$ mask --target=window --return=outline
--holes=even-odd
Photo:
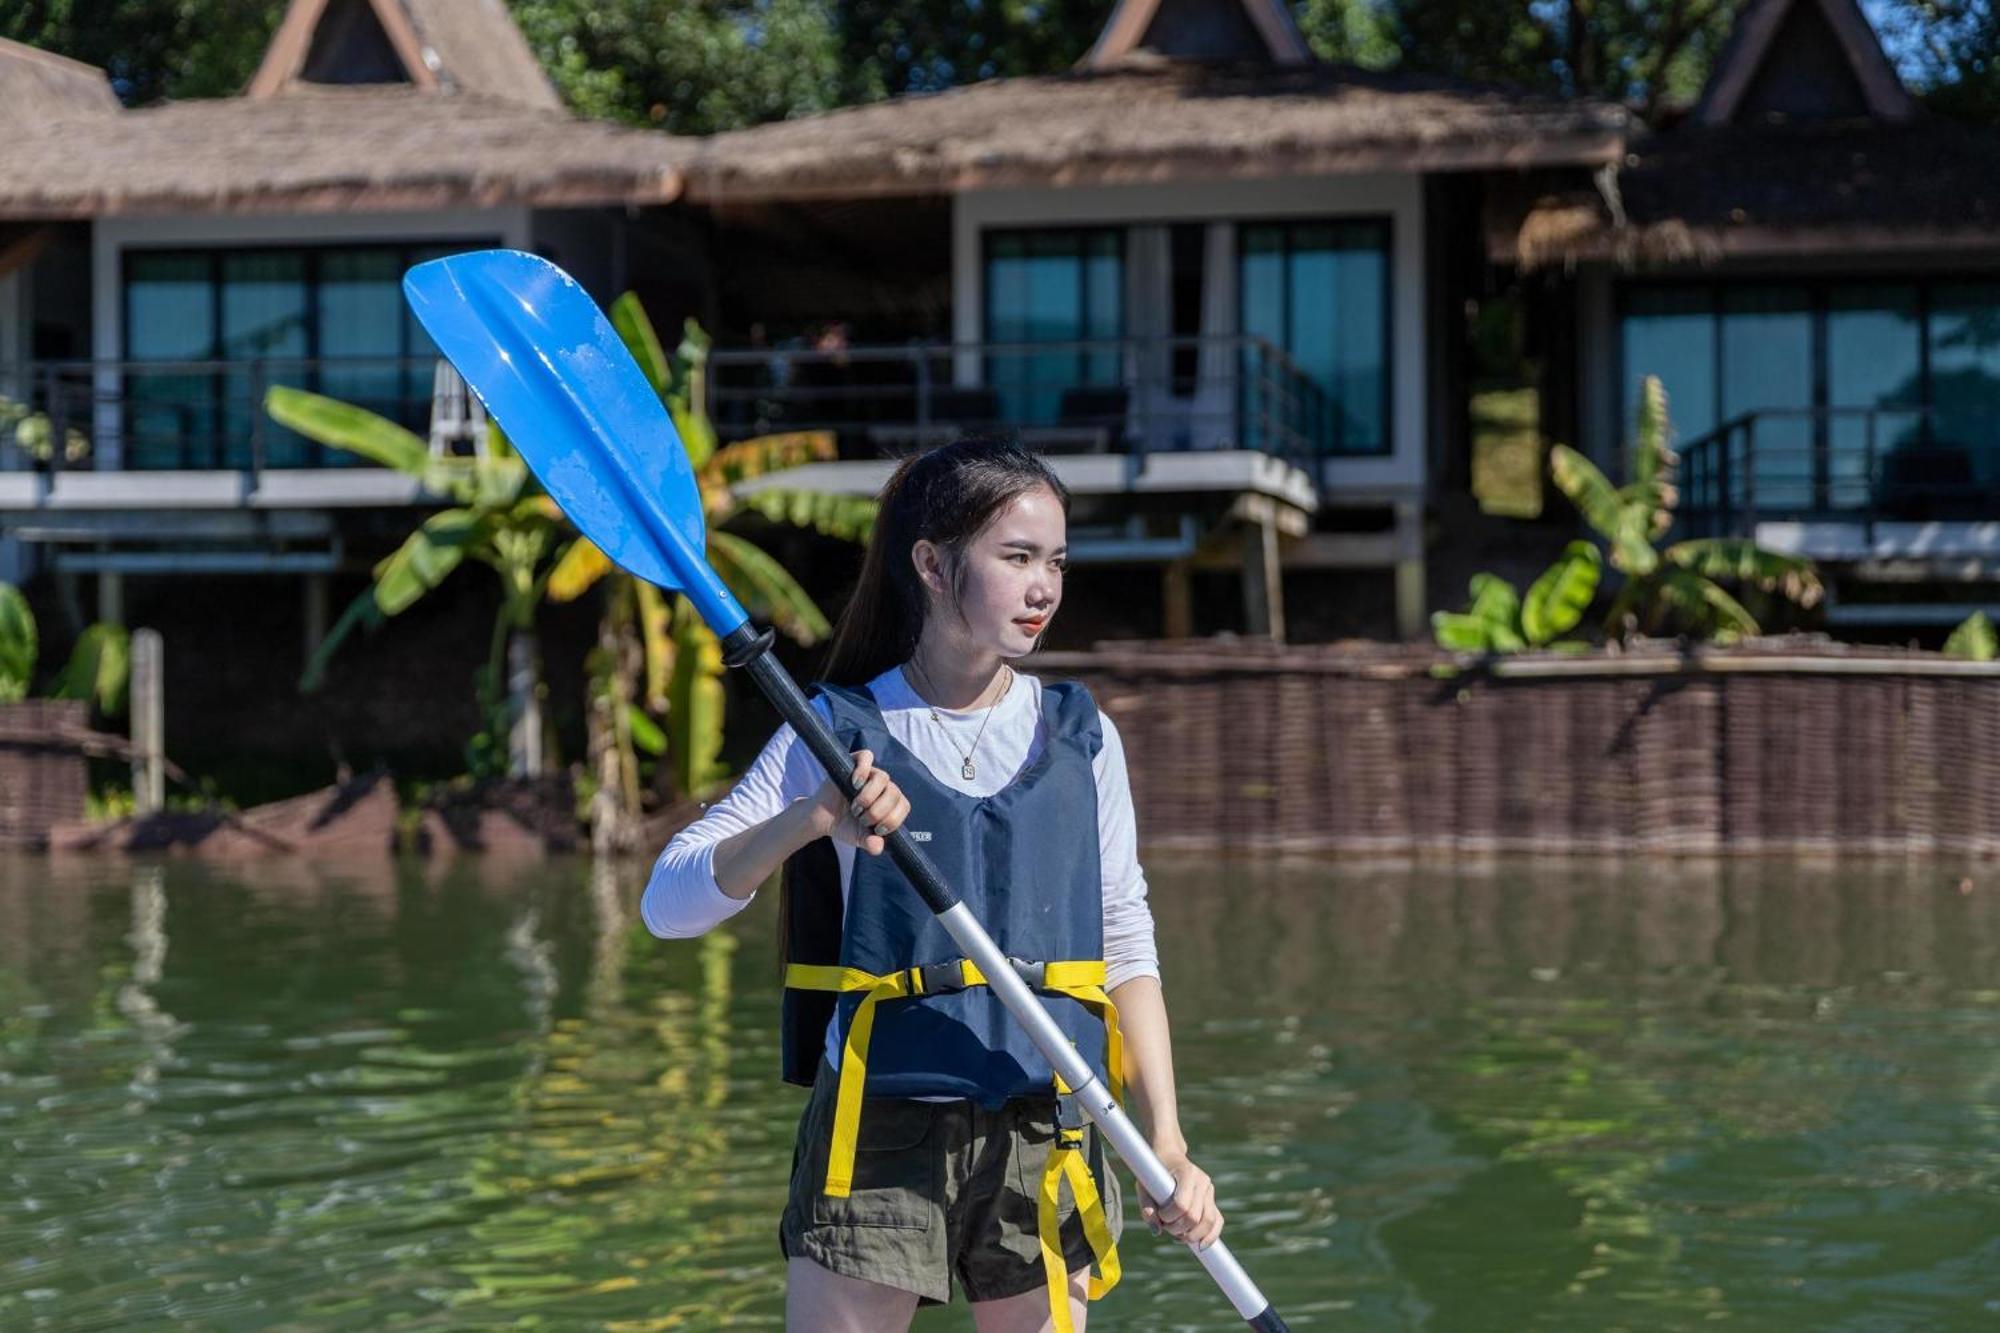
[[[126,374],[125,465],[134,468],[245,468],[250,465],[253,433],[261,432],[266,466],[345,466],[360,460],[296,436],[262,417],[263,388],[288,383],[341,398],[420,431],[427,426],[434,348],[403,303],[399,280],[410,265],[481,243],[455,245],[128,252],[125,262],[125,356],[130,361],[259,363],[222,372],[189,365]]]
[[[1377,455],[1390,452],[1389,415],[1389,229],[1386,220],[1245,224],[1240,230],[1239,281],[1241,331],[1276,346],[1325,394],[1327,412],[1312,430],[1321,449],[1337,455]],[[1258,411],[1246,404],[1245,435],[1256,435]]]
[[[985,239],[985,335],[987,343],[1004,345],[987,356],[987,382],[996,390],[1003,419],[1019,424],[1045,424],[1059,419],[1064,393],[1071,388],[1119,384],[1122,359],[1116,346],[1095,345],[1119,340],[1123,331],[1123,234],[1111,228],[988,232]],[[1045,351],[1033,349],[1035,344],[1058,344]]]
[[[2000,459],[1986,443],[2000,419],[2000,284],[1861,281],[1634,286],[1622,293],[1620,328],[1623,421],[1630,427],[1641,377],[1655,374],[1663,380],[1677,437],[1684,445],[1744,415],[1755,414],[1755,500],[1762,507],[1799,510],[1856,508],[1873,504],[1881,461],[1896,450],[1950,446],[1968,454],[1976,479],[1991,485],[2000,475]]]

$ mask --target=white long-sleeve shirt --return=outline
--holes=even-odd
[[[717,842],[778,815],[793,801],[814,796],[826,775],[788,724],[780,727],[732,790],[671,840],[656,862],[642,899],[642,915],[651,933],[663,938],[688,938],[701,935],[745,908],[751,900],[724,895],[713,875],[713,855]],[[1041,684],[1036,677],[1015,673],[1009,690],[990,710],[937,710],[938,720],[896,667],[868,683],[890,734],[924,764],[936,781],[973,797],[985,797],[1003,788],[1039,756],[1046,743]],[[1099,711],[1103,743],[1092,763],[1096,784],[1107,987],[1113,988],[1137,976],[1160,976],[1146,881],[1136,856],[1136,829],[1122,743],[1111,719]],[[856,848],[836,841],[843,900],[851,882]],[[966,780],[961,767],[968,750],[975,761],[976,777]],[[824,699],[814,699],[814,707],[831,718]]]

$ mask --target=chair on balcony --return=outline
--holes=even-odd
[[[1086,385],[1066,388],[1060,396],[1056,426],[1034,428],[1035,439],[1042,451],[1048,453],[1103,453],[1126,438],[1131,391],[1124,385]]]
[[[1896,447],[1881,457],[1876,501],[1885,518],[1915,521],[1962,520],[1993,516],[1993,498],[1984,493],[1976,477],[1969,450],[1962,445],[1943,443]]]
[[[451,362],[439,358],[434,369],[429,445],[432,457],[479,456],[486,452],[488,440],[487,417],[483,403],[470,390]]]
[[[990,430],[998,425],[1001,417],[1000,402],[996,391],[986,386],[942,385],[930,390],[928,425],[920,426],[913,420],[875,427],[870,432],[871,439],[879,446],[891,449],[923,448],[948,442],[964,432]]]

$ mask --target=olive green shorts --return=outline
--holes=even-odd
[[[970,1302],[1002,1299],[1047,1286],[1039,1241],[1037,1204],[1041,1180],[1056,1137],[1056,1099],[1017,1099],[994,1111],[965,1100],[935,1102],[890,1098],[865,1098],[859,1126],[853,1186],[848,1198],[832,1198],[823,1193],[838,1076],[823,1062],[799,1126],[787,1203],[780,1225],[780,1246],[786,1258],[804,1257],[835,1273],[914,1292],[924,1305],[948,1302],[954,1276]],[[1093,1126],[1086,1133],[1086,1153],[1114,1240],[1123,1222],[1120,1194]],[[1063,1250],[1070,1273],[1090,1265],[1092,1254],[1068,1186],[1057,1195]]]

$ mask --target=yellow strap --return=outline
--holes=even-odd
[[[825,1191],[830,1198],[850,1196],[866,1074],[867,1054],[878,1002],[924,994],[920,967],[882,976],[846,966],[788,964],[784,985],[792,989],[845,993],[866,991],[848,1028],[843,1045]],[[1041,990],[1070,997],[1097,1011],[1106,1028],[1106,1070],[1113,1099],[1124,1101],[1122,1038],[1115,1005],[1103,987],[1107,969],[1101,959],[1047,962]],[[986,977],[970,959],[960,959],[959,965],[964,986],[986,985]]]
[[[1097,1268],[1087,1283],[1087,1300],[1096,1302],[1116,1286],[1122,1275],[1122,1268],[1098,1190],[1078,1143],[1082,1134],[1059,1130],[1059,1145],[1053,1149],[1040,1184],[1038,1207],[1038,1236],[1046,1276],[1054,1333],[1075,1333],[1069,1306],[1067,1264],[1061,1249],[1060,1224],[1057,1213],[1061,1182],[1067,1177]]]

